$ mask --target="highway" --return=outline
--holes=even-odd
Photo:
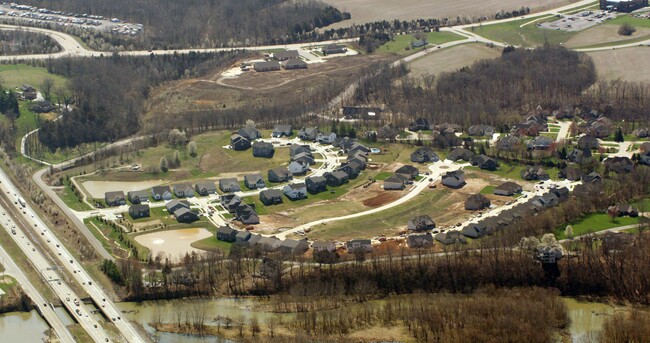
[[[28,204],[21,206],[18,200],[22,195],[3,170],[0,170],[0,191],[13,198],[15,207],[22,213],[21,221],[25,222],[27,227],[40,239],[41,245],[50,251],[59,264],[68,271],[72,278],[90,297],[107,318],[112,321],[127,342],[145,342],[145,340],[133,326],[132,324],[121,318],[121,314],[118,308],[99,286],[87,273],[73,255],[63,245]],[[44,259],[37,249],[32,249],[32,254],[28,255],[33,264],[42,263]],[[87,329],[93,338],[104,342],[107,338],[105,334],[102,336],[97,332],[101,326],[94,330]],[[41,269],[49,268],[49,263],[45,262]],[[89,317],[80,317],[85,321],[90,321]]]
[[[38,292],[28,279],[0,244],[0,258],[2,258],[3,265],[5,268],[5,273],[10,275],[15,278],[27,295],[36,305],[40,314],[41,314],[52,328],[58,337],[62,342],[71,343],[75,342],[73,336],[57,315],[51,306],[42,306],[48,303],[46,299]],[[1,225],[9,232],[4,223]]]
[[[58,266],[53,266],[40,247],[36,247],[30,240],[29,237],[39,236],[33,233],[31,229],[25,228],[26,224],[23,218],[13,219],[12,214],[20,211],[19,205],[14,209],[10,208],[11,204],[6,203],[5,199],[14,195],[5,193],[0,200],[1,224],[10,235],[45,281],[53,290],[61,302],[81,325],[95,342],[107,342],[108,336],[100,324],[80,300],[82,297],[73,291],[64,277],[57,272]],[[50,310],[54,314],[52,306],[39,295],[35,295],[33,299],[41,312],[56,331],[65,339],[72,338],[68,330],[63,330],[59,327],[61,324],[59,318],[53,319],[49,314]],[[22,274],[21,279],[27,279]],[[33,290],[31,296],[37,291]],[[5,192],[5,187],[0,187]],[[56,244],[52,242],[48,244]]]

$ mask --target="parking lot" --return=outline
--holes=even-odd
[[[553,30],[561,30],[571,32],[581,31],[587,29],[611,19],[615,18],[616,14],[615,12],[599,11],[586,11],[569,15],[557,14],[558,19],[552,22],[538,23],[537,26],[543,28]]]

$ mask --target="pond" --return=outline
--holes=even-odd
[[[0,342],[42,342],[47,337],[46,332],[49,328],[47,322],[34,310],[30,312],[12,312],[0,315]]]
[[[573,342],[590,342],[595,340],[602,327],[604,320],[614,314],[615,308],[607,304],[594,302],[581,302],[572,298],[563,298],[568,310],[569,316],[571,320],[570,332]]]

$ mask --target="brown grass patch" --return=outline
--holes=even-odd
[[[372,208],[380,206],[394,201],[400,198],[399,194],[387,191],[379,194],[374,197],[367,199],[362,202],[364,206]]]

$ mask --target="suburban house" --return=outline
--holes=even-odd
[[[129,207],[129,215],[134,219],[136,219],[150,216],[150,210],[149,205],[143,204],[134,204]]]
[[[428,147],[420,147],[411,154],[410,158],[411,162],[424,163],[431,162],[435,162],[439,161],[439,157],[432,148]]]
[[[467,239],[462,235],[460,231],[446,231],[448,232],[439,233],[435,235],[435,239],[441,243],[445,245],[448,245],[458,243],[464,244],[467,243]]]
[[[594,149],[598,149],[599,145],[598,139],[595,137],[588,135],[586,135],[579,138],[577,144],[578,148],[582,150],[588,149],[590,150]]]
[[[488,198],[481,194],[474,194],[470,196],[469,196],[467,200],[465,202],[465,209],[474,211],[481,210],[486,209],[484,208],[489,208],[491,204],[490,200]]]
[[[347,52],[347,47],[343,45],[337,44],[330,44],[326,46],[322,49],[322,53],[325,55],[338,54]]]
[[[161,200],[171,200],[173,196],[171,190],[168,186],[155,186],[151,188],[151,194],[153,199],[158,201]]]
[[[250,245],[262,250],[263,250],[267,252],[274,252],[279,250],[281,246],[282,242],[282,241],[275,237],[266,237],[262,236],[256,241],[254,245]]]
[[[607,170],[611,172],[621,173],[625,173],[630,172],[634,169],[634,163],[629,157],[623,157],[617,156],[608,158],[603,162]]]
[[[194,195],[194,189],[190,183],[179,183],[181,184],[176,184],[172,186],[174,194],[178,197],[180,198],[185,197],[193,197]]]
[[[143,202],[148,202],[149,200],[149,194],[150,193],[145,190],[141,190],[143,191],[133,191],[127,192],[127,196],[129,201],[133,204],[139,204]]]
[[[277,71],[280,70],[280,66],[279,62],[275,61],[265,61],[261,62],[257,62],[253,64],[253,69],[257,72]]]
[[[165,204],[165,207],[168,213],[172,214],[177,210],[180,208],[190,208],[190,205],[188,201],[182,200],[173,199]]]
[[[598,138],[605,138],[611,135],[612,131],[612,125],[611,120],[605,117],[601,117],[591,123],[587,126],[586,133],[591,136]]]
[[[398,135],[399,131],[391,126],[392,125],[386,125],[375,131],[377,132],[376,133],[376,138],[379,140],[390,141],[394,141]]]
[[[312,176],[306,178],[305,182],[307,190],[309,193],[316,194],[327,190],[327,179],[323,176]]]
[[[488,125],[482,124],[478,124],[480,125],[474,125],[468,128],[468,135],[471,136],[487,136],[491,137],[496,131],[497,130],[493,127]]]
[[[358,143],[359,142],[354,142],[349,148],[344,151],[348,154],[349,154],[358,152],[366,154],[370,153],[370,149],[367,147],[363,145]]]
[[[410,165],[404,165],[396,170],[394,174],[398,174],[405,175],[409,180],[413,180],[415,179],[419,176],[419,172],[418,168],[415,167]]]
[[[558,262],[556,261],[563,257],[563,252],[561,247],[543,246],[537,250],[536,258],[541,262],[545,264],[553,264]]]
[[[260,192],[260,200],[263,204],[267,206],[271,205],[280,204],[283,202],[283,198],[282,194],[283,194],[280,190],[276,189],[269,189]]]
[[[489,157],[485,155],[476,155],[471,158],[470,161],[471,164],[480,168],[480,169],[493,171],[497,169],[499,165],[496,159]]]
[[[582,179],[583,183],[590,184],[596,183],[600,183],[602,182],[602,178],[599,174],[595,172],[592,172],[588,174],[583,176]]]
[[[224,178],[226,179],[221,179],[217,182],[219,182],[219,189],[223,192],[229,193],[230,192],[237,192],[241,190],[240,187],[239,181],[235,178]]]
[[[533,139],[528,141],[527,142],[526,144],[528,149],[533,150],[545,150],[549,149],[554,142],[555,141],[551,138],[544,136],[538,136]]]
[[[241,230],[243,231],[238,231],[235,236],[235,240],[234,243],[240,245],[248,245],[248,241],[251,236],[250,232],[245,230]]]
[[[357,161],[352,161],[350,162],[342,165],[336,170],[340,170],[344,172],[348,175],[348,179],[353,179],[357,177],[360,173],[362,169],[362,164]]]
[[[308,145],[292,144],[289,149],[289,153],[291,161],[292,159],[293,161],[295,157],[302,154],[305,154],[309,156],[312,156],[312,152],[310,147]]]
[[[430,124],[428,120],[428,119],[419,117],[421,118],[418,118],[413,122],[409,124],[409,130],[415,132],[422,130],[429,130],[430,128]]]
[[[342,106],[342,114],[345,119],[364,119],[366,120],[371,119],[375,120],[379,119],[379,115],[383,110],[379,107],[357,106]]]
[[[282,62],[281,64],[283,68],[287,70],[298,69],[306,69],[308,68],[308,64],[304,61],[302,59],[294,58],[296,59],[292,59]]]
[[[316,252],[325,251],[332,252],[336,250],[336,246],[333,242],[315,241],[314,241],[312,245],[312,249]]]
[[[105,197],[104,199],[107,206],[116,206],[125,205],[126,203],[126,198],[123,191],[113,191],[109,192],[105,192]]]
[[[617,216],[622,217],[622,216],[637,217],[639,216],[639,213],[637,209],[628,204],[619,204],[617,205],[608,207],[608,212],[612,212],[617,214]]]
[[[254,157],[257,157],[272,158],[274,154],[274,149],[273,144],[267,142],[257,141],[252,144],[252,152]]]
[[[518,194],[522,192],[522,187],[519,185],[513,182],[505,182],[500,185],[496,187],[495,186],[494,193],[496,195],[507,196],[511,196],[515,194]]]
[[[489,229],[487,227],[493,224],[487,222],[487,220],[484,220],[480,223],[471,223],[465,226],[461,231],[462,235],[473,239],[480,238],[488,234]]]
[[[433,246],[433,241],[434,239],[431,233],[423,233],[421,234],[412,234],[407,236],[406,241],[408,248],[428,248]]]
[[[411,47],[414,48],[418,48],[426,46],[429,43],[425,40],[419,39],[421,40],[415,40],[411,42]]]
[[[558,177],[572,181],[577,181],[582,179],[583,173],[581,169],[577,167],[569,166],[558,172]]]
[[[249,140],[238,134],[235,134],[231,136],[230,141],[230,146],[233,150],[238,151],[243,151],[247,149],[251,146],[250,140]]]
[[[393,175],[384,180],[383,186],[384,190],[402,190],[405,188],[407,181],[408,183],[408,178],[402,174],[393,174]]]
[[[197,214],[193,212],[191,212],[189,203],[186,201],[180,201],[175,199],[168,202],[165,206],[169,214],[173,214],[178,222],[192,222],[198,220],[199,218]]]
[[[454,171],[447,172],[443,175],[442,180],[442,184],[448,187],[453,188],[460,188],[464,186],[465,185],[464,172],[461,170],[458,170]]]
[[[301,255],[305,253],[309,248],[309,243],[305,240],[285,239],[283,242],[282,240],[279,250],[286,254],[297,255]]]
[[[352,253],[359,249],[363,249],[367,252],[371,252],[372,250],[372,244],[370,239],[353,239],[347,242],[346,243],[346,248],[348,252],[348,253]]]
[[[349,179],[348,174],[342,171],[338,170],[337,171],[331,172],[327,172],[323,175],[326,179],[327,181],[327,185],[333,187],[341,186],[343,184],[348,182]]]
[[[233,243],[236,241],[236,237],[239,231],[227,225],[218,228],[216,232],[216,238],[221,241],[229,242]]]
[[[591,150],[587,149],[583,150],[577,149],[573,149],[567,156],[567,160],[574,163],[581,163],[582,160],[588,158],[592,157]]]
[[[201,182],[197,182],[195,186],[195,191],[198,195],[202,196],[206,196],[212,194],[216,194],[217,190],[215,183],[211,181],[205,181]]]
[[[286,167],[279,167],[268,170],[268,181],[278,183],[282,182],[286,182],[292,179],[292,175]]]
[[[273,53],[273,57],[275,60],[282,61],[290,60],[299,58],[299,52],[296,50],[284,50],[286,51],[281,51]]]
[[[297,200],[302,199],[307,197],[307,189],[305,183],[294,183],[283,186],[283,190],[284,194],[290,199],[293,200]]]
[[[445,123],[438,125],[436,128],[439,132],[445,134],[453,134],[457,132],[462,132],[463,130],[462,126],[452,123]]]
[[[259,217],[255,211],[255,209],[249,205],[245,204],[240,204],[236,209],[235,214],[235,218],[243,224],[251,225],[252,224],[259,224],[260,222]]]
[[[225,195],[221,195],[220,198],[221,205],[230,213],[235,213],[236,209],[241,205],[242,201],[240,197],[234,194],[227,194]]]
[[[471,151],[467,149],[463,148],[455,148],[447,155],[446,159],[449,160],[454,161],[463,160],[469,162],[470,160],[475,154]]]
[[[336,133],[330,132],[326,133],[322,133],[322,132],[318,134],[317,139],[318,142],[324,144],[331,144],[335,142],[337,137]]]
[[[317,137],[318,137],[319,131],[317,127],[304,128],[304,126],[298,133],[298,137],[303,140],[308,141],[316,141]]]
[[[256,189],[265,188],[266,184],[261,174],[258,173],[254,174],[244,175],[244,183],[247,188],[252,189]]]
[[[503,137],[502,137],[497,141],[496,145],[499,150],[506,151],[514,151],[518,149],[521,145],[522,144],[521,140],[518,136],[512,135],[508,135]]]
[[[273,138],[288,137],[293,135],[292,126],[290,125],[276,125],[271,135]]]
[[[536,167],[530,166],[526,168],[521,170],[520,175],[523,179],[528,181],[541,180],[548,180],[549,178],[549,174],[543,168],[539,167]]]
[[[409,219],[407,223],[407,229],[411,231],[422,231],[431,230],[435,228],[436,224],[429,215],[419,215]]]
[[[258,129],[253,126],[246,126],[244,127],[239,129],[238,132],[239,135],[251,141],[261,138],[261,134]]]
[[[291,161],[298,162],[308,165],[312,165],[316,163],[310,151],[309,153],[306,152],[301,152],[291,157]]]
[[[291,175],[301,175],[306,174],[309,170],[309,164],[308,164],[304,162],[292,161],[287,167],[288,170],[289,168],[289,173],[291,173]]]

